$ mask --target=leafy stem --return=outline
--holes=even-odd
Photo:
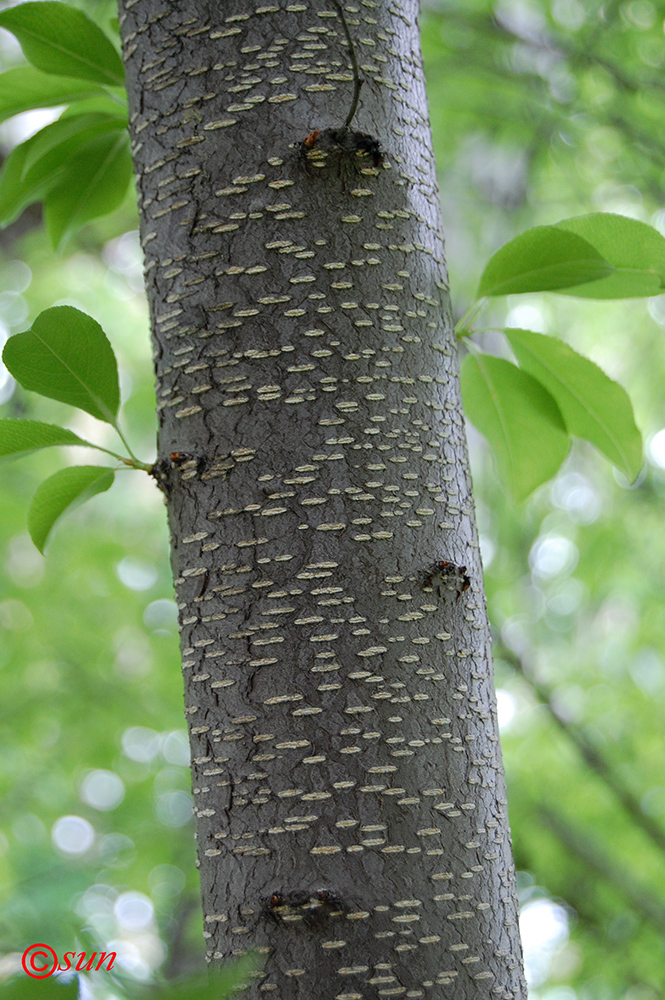
[[[487,297],[483,297],[473,302],[455,325],[454,332],[458,339],[462,339],[470,334],[469,326],[485,303]]]
[[[152,467],[150,464],[142,462],[136,458],[130,450],[124,437],[118,427],[114,427],[129,452],[130,457],[124,456],[112,450],[85,439],[80,439],[77,443],[94,449],[109,455],[119,461],[123,466],[143,471],[149,471]]]
[[[99,445],[92,442],[84,441],[85,445],[100,451],[109,455],[113,457],[119,461],[125,463],[130,460],[115,452],[111,450]]]
[[[150,471],[151,465],[141,462],[133,453],[126,438],[121,429],[118,423],[114,419],[112,426],[120,438],[128,453],[129,459],[117,455],[113,452],[107,452],[113,455],[126,465],[145,471]],[[100,448],[103,451],[107,451],[107,449]]]

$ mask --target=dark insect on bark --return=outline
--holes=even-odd
[[[307,170],[311,174],[312,169],[321,169],[334,166],[340,175],[350,175],[371,165],[375,169],[383,164],[383,152],[379,140],[369,134],[343,126],[339,128],[316,129],[309,133],[301,143],[300,154]]]
[[[170,474],[173,467],[173,463],[170,457],[158,459],[149,470],[149,475],[153,477],[158,487],[163,494],[168,497],[171,489]]]
[[[357,110],[361,88],[364,81],[361,77],[353,39],[351,35],[342,4],[337,0],[332,0],[341,20],[343,31],[348,45],[352,68],[354,86],[350,110],[343,125],[337,128],[315,129],[308,134],[300,145],[300,154],[308,173],[312,176],[311,168],[322,169],[331,165],[340,177],[345,188],[355,172],[366,168],[370,160],[374,171],[383,164],[383,154],[380,143],[375,137],[350,127]]]
[[[167,482],[168,463],[166,459],[158,459],[151,467],[148,474],[155,479],[159,488],[165,491]]]
[[[160,490],[168,496],[170,491],[171,475],[174,469],[178,469],[182,479],[191,478],[196,475],[200,462],[196,457],[188,453],[174,451],[169,454],[167,458],[158,459],[150,469],[149,473],[155,480]]]
[[[288,893],[274,893],[270,896],[267,907],[269,915],[280,924],[304,926],[310,929],[317,929],[326,925],[330,919],[342,916],[344,911],[342,902],[334,893],[328,890],[319,890],[312,894],[302,891],[295,891]]]
[[[459,566],[447,560],[443,560],[435,563],[431,566],[425,578],[423,586],[436,592],[440,597],[444,596],[444,591],[450,591],[455,593],[457,601],[462,593],[469,589],[471,581],[466,571],[466,566]]]

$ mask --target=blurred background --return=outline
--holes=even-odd
[[[518,326],[561,336],[628,389],[647,448],[643,473],[632,486],[591,448],[578,442],[556,478],[516,510],[501,491],[484,440],[468,428],[495,653],[498,695],[531,1000],[658,1000],[665,992],[665,299],[600,302],[537,294],[496,300],[482,316],[485,326]],[[163,502],[149,477],[127,470],[113,488],[64,520],[44,560],[31,543],[25,525],[27,503],[42,479],[82,454],[52,449],[1,469],[0,505],[0,980],[18,970],[22,949],[39,940],[64,950],[116,950],[129,985],[199,969],[203,952],[177,634]],[[499,246],[526,228],[598,210],[645,220],[665,234],[665,3],[660,0],[422,0],[422,34],[455,312],[460,317],[472,299],[483,263]],[[57,256],[51,249],[36,205],[0,234],[0,339],[27,328],[42,308],[66,302],[90,313],[102,324],[120,358],[124,424],[133,449],[144,462],[154,459],[155,403],[134,196],[118,212],[87,227]],[[0,371],[0,416],[59,422],[114,449],[113,430],[82,413],[17,389],[7,373]],[[24,113],[0,126],[0,156],[56,116],[58,111]],[[109,0],[81,0],[76,4],[107,29],[116,12]],[[101,976],[83,983],[84,996],[106,1000],[122,993]],[[21,50],[7,32],[0,32],[2,68],[22,63]],[[500,337],[489,332],[482,337],[488,351],[506,352]]]

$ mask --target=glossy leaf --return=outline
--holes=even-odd
[[[29,204],[45,199],[50,190],[59,189],[53,200],[57,207],[73,201],[80,210],[74,217],[62,213],[63,224],[69,219],[66,233],[94,217],[113,210],[122,201],[131,176],[131,166],[124,118],[107,114],[87,113],[59,119],[13,149],[6,159],[0,177],[0,228],[13,222]],[[69,199],[61,194],[61,187],[70,188]],[[113,171],[114,165],[117,169],[108,182],[106,170]]]
[[[561,289],[597,280],[612,273],[612,267],[594,247],[582,237],[553,226],[540,226],[528,230],[500,248],[489,260],[481,278],[476,298],[510,294]]]
[[[24,419],[0,419],[0,457],[19,457],[47,447],[76,445],[90,447],[90,444],[68,429],[42,422]]]
[[[534,489],[554,476],[566,456],[569,446],[569,436],[556,403],[547,390],[531,376],[508,361],[487,355],[470,355],[463,361],[461,378],[465,412],[470,420],[487,439],[493,450],[500,478],[515,502],[525,499]]]
[[[102,93],[98,86],[77,78],[57,77],[41,72],[31,66],[20,66],[0,73],[0,122],[27,110],[57,106]]]
[[[116,133],[125,128],[126,122],[121,118],[98,113],[87,113],[59,119],[41,130],[33,137],[24,163],[23,180],[27,183],[37,183],[41,178],[64,168],[71,168],[75,159],[84,152],[85,145],[107,133]]]
[[[24,209],[35,202],[43,199],[50,188],[56,185],[60,177],[58,172],[43,176],[29,184],[23,178],[25,162],[34,141],[38,136],[36,135],[17,146],[6,157],[0,175],[0,228],[4,228],[20,216]]]
[[[124,81],[124,69],[119,54],[102,30],[81,11],[54,0],[40,0],[40,2],[28,2],[0,11],[0,27],[8,30],[16,36],[28,61],[37,68],[49,74],[79,78],[113,86],[121,86]]]
[[[111,469],[98,466],[73,466],[59,471],[40,484],[31,502],[28,513],[28,530],[35,545],[42,554],[57,520],[67,511],[75,508],[93,496],[109,489],[114,480],[114,473]]]
[[[565,294],[600,299],[628,298],[660,295],[665,289],[665,238],[654,228],[638,220],[610,213],[597,213],[561,221],[556,227],[583,237],[614,267],[614,273],[593,284],[575,287]]]
[[[24,388],[83,409],[99,419],[114,425],[120,402],[117,364],[113,350],[100,325],[90,316],[71,306],[58,306],[46,310],[37,317],[31,329],[10,338],[4,348],[3,359],[9,371]]]
[[[108,92],[101,92],[88,96],[84,96],[79,100],[69,105],[61,114],[59,121],[82,114],[99,113],[121,118],[126,126],[128,119],[128,113],[126,101]]]
[[[506,329],[505,332],[521,368],[538,380],[554,398],[560,410],[569,433],[588,440],[602,452],[632,481],[636,478],[642,466],[642,436],[635,424],[631,402],[625,390],[602,371],[596,364],[579,354],[559,339],[520,329]]]
[[[92,219],[109,213],[121,204],[126,194],[132,174],[128,135],[124,131],[120,135],[113,133],[102,136],[84,146],[60,177],[57,184],[48,191],[44,203],[46,224],[53,245],[56,249],[79,227]]]

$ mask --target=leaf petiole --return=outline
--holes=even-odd
[[[472,332],[468,329],[470,324],[486,302],[486,296],[474,301],[455,325],[454,332],[458,340],[468,335]]]
[[[111,424],[123,443],[130,457],[126,458],[106,449],[100,448],[100,450],[105,451],[117,458],[124,464],[130,467],[145,471],[149,471],[152,467],[150,464],[142,463],[133,453],[118,423],[114,420]]]

